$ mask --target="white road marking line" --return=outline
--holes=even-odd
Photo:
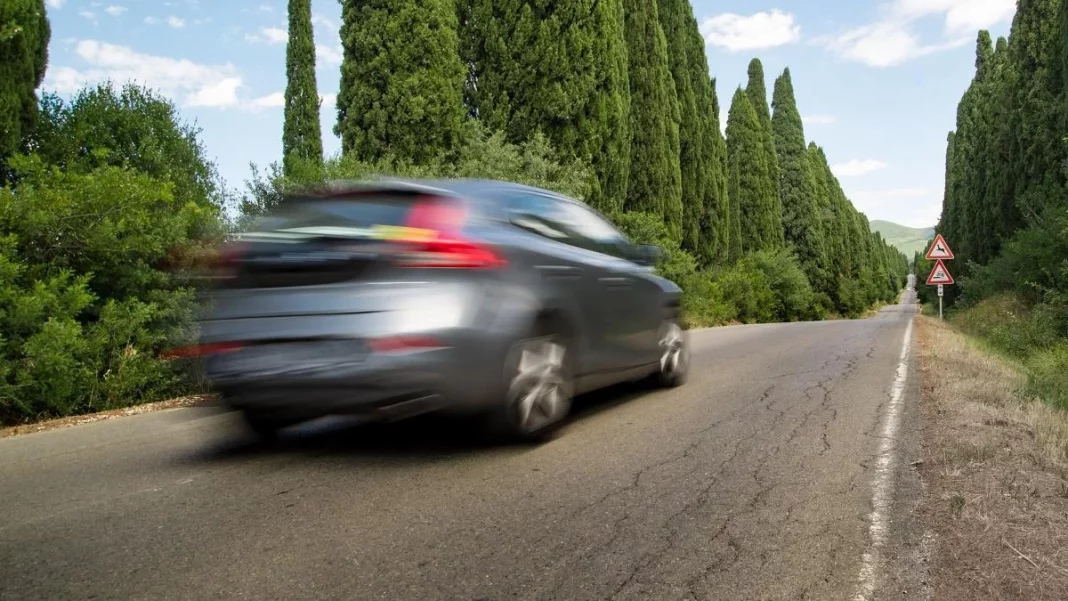
[[[910,318],[905,334],[895,378],[890,391],[890,401],[888,405],[881,433],[873,480],[873,507],[870,517],[869,533],[871,548],[864,553],[859,579],[859,590],[854,597],[855,601],[867,601],[875,591],[881,560],[881,549],[885,545],[889,527],[888,514],[892,501],[895,482],[894,476],[898,461],[896,438],[901,419],[902,403],[907,381],[908,367],[913,322]]]

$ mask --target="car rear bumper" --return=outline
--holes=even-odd
[[[338,353],[337,340],[302,344],[301,352],[295,352],[297,345],[279,344],[268,352],[256,346],[214,356],[207,363],[208,378],[213,388],[235,409],[298,419],[309,419],[329,415],[361,415],[399,418],[434,410],[477,410],[494,402],[498,395],[500,370],[489,353],[469,345],[453,345],[427,350],[394,352]],[[354,348],[360,341],[348,341]],[[314,352],[318,343],[322,350]]]

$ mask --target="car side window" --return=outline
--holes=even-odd
[[[612,225],[592,211],[577,203],[551,196],[532,193],[521,193],[512,197],[508,203],[510,218],[515,225],[537,234],[569,245],[619,257],[621,257],[626,240]]]
[[[579,246],[602,253],[622,258],[624,247],[627,243],[626,239],[613,225],[593,211],[577,203],[561,202],[563,215],[562,220],[566,228]]]
[[[564,243],[571,243],[568,237],[568,233],[560,222],[561,212],[558,201],[548,196],[528,193],[522,193],[511,196],[508,201],[509,218],[513,224],[538,235]]]

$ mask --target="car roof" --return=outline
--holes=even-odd
[[[333,180],[317,186],[301,195],[340,195],[353,192],[384,191],[405,191],[415,193],[443,193],[454,196],[484,196],[485,192],[522,191],[553,195],[568,198],[564,195],[544,189],[517,183],[498,180],[482,179],[421,179],[385,177],[368,180]]]

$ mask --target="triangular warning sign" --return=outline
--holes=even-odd
[[[954,255],[952,251],[941,234],[937,234],[929,250],[928,250],[925,258],[929,260],[950,260],[954,259]]]
[[[954,284],[954,280],[945,265],[941,260],[938,259],[927,280],[927,285],[947,285]]]

